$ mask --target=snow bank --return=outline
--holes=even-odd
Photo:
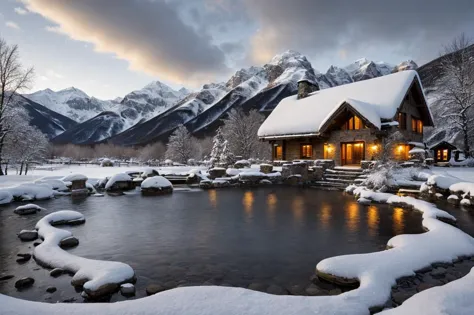
[[[453,176],[447,175],[433,175],[428,178],[428,179],[426,183],[431,186],[435,186],[446,190],[450,188],[450,186],[461,181],[459,178]]]
[[[453,193],[460,193],[469,194],[470,196],[474,196],[474,183],[468,182],[460,182],[458,183],[452,184],[449,188],[449,190]]]
[[[173,187],[172,183],[169,180],[162,176],[156,176],[145,179],[141,184],[141,188],[156,188]]]
[[[108,180],[106,186],[105,184],[105,188],[106,190],[111,188],[116,182],[125,182],[132,181],[132,179],[128,174],[124,173],[120,173],[114,175]]]
[[[92,295],[96,292],[108,286],[121,283],[134,278],[134,272],[132,268],[124,263],[116,262],[102,261],[84,258],[73,255],[63,250],[59,246],[61,240],[72,236],[72,232],[57,228],[50,225],[56,223],[67,223],[80,222],[85,220],[84,216],[79,212],[65,210],[52,213],[41,219],[36,225],[39,234],[44,240],[41,244],[34,248],[34,258],[42,264],[52,268],[61,268],[74,273],[71,283],[76,284],[83,284],[83,288],[88,294]]]
[[[64,182],[69,182],[82,180],[86,181],[88,180],[87,176],[80,174],[71,174],[66,176],[61,179]]]
[[[51,186],[52,185],[41,183],[43,184],[27,183],[23,183],[16,186],[11,187],[7,187],[0,189],[0,204],[9,203],[15,199],[24,200],[43,200],[50,199],[54,197],[55,193]]]
[[[52,188],[53,189],[59,191],[64,192],[69,190],[66,184],[63,180],[57,179],[43,178],[41,178],[33,182],[36,184],[47,184],[51,186]]]
[[[8,190],[2,189],[0,191],[0,205],[7,204],[11,203],[13,200],[13,196]]]
[[[432,204],[409,197],[399,197],[394,195],[388,199],[388,203],[402,203],[410,205],[415,209],[423,212],[423,226],[429,231],[423,234],[407,235],[398,235],[389,240],[388,245],[392,249],[379,252],[365,254],[347,255],[329,258],[322,261],[316,267],[319,275],[323,277],[336,277],[348,279],[359,279],[360,287],[342,295],[347,300],[355,299],[368,307],[383,305],[390,297],[392,285],[396,284],[396,279],[405,276],[413,276],[414,272],[428,266],[435,262],[449,262],[461,256],[474,255],[474,239],[460,230],[434,218],[437,217],[454,218],[444,211],[438,209]]]

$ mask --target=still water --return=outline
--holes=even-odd
[[[15,261],[17,253],[32,252],[33,243],[23,243],[15,236],[21,229],[32,229],[40,218],[47,213],[65,209],[78,211],[86,215],[86,224],[67,228],[80,240],[79,246],[69,251],[77,255],[95,259],[120,261],[131,265],[137,276],[137,297],[144,297],[147,284],[160,284],[171,289],[180,285],[228,285],[246,287],[253,283],[275,284],[284,288],[296,284],[307,285],[317,263],[324,258],[346,254],[371,252],[384,249],[388,240],[393,236],[404,233],[422,233],[421,214],[412,211],[381,205],[363,206],[356,203],[352,196],[346,196],[339,192],[292,188],[273,187],[249,190],[231,189],[200,191],[177,191],[169,196],[145,197],[137,195],[115,197],[107,196],[102,198],[92,197],[79,201],[72,201],[68,196],[37,203],[48,210],[35,215],[21,218],[12,212],[18,204],[0,208],[0,274],[14,274],[15,278],[8,281],[0,281],[0,293],[31,300],[56,302],[71,298],[78,302],[83,300],[70,284],[70,276],[64,275],[58,278],[50,277],[47,270],[40,267],[32,260],[22,266]],[[14,287],[14,280],[24,276],[32,276],[36,281],[32,288],[19,292]],[[59,290],[52,294],[44,292],[48,286],[55,286]],[[125,299],[118,294],[114,294],[112,301]]]

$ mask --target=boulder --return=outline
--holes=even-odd
[[[0,281],[4,281],[9,280],[15,277],[13,276],[15,275],[8,275],[0,274]]]
[[[125,283],[127,284],[122,284],[120,287],[120,291],[123,296],[131,296],[135,295],[135,287],[134,285],[130,283]]]
[[[53,286],[49,286],[46,290],[46,292],[51,293],[53,293],[57,291],[57,288]]]
[[[31,287],[34,283],[35,281],[33,278],[29,277],[25,277],[20,279],[15,282],[15,288],[20,289],[18,290],[23,289]]]
[[[279,295],[284,295],[288,294],[288,291],[285,289],[277,285],[273,285],[275,284],[271,285],[267,288],[266,292],[270,294]]]
[[[224,168],[217,167],[209,169],[209,178],[212,179],[223,177],[226,175],[226,169]]]
[[[35,214],[40,211],[45,209],[34,204],[28,204],[26,205],[17,207],[13,212],[19,215],[26,215]]]
[[[260,164],[260,172],[266,174],[271,173],[273,170],[273,165],[269,164]]]
[[[459,205],[460,201],[459,197],[456,195],[450,195],[447,199],[448,203],[455,205]]]
[[[35,230],[23,230],[18,234],[18,238],[19,238],[23,241],[32,241],[37,239],[38,237],[38,232]]]
[[[27,253],[23,254],[21,253],[16,255],[19,257],[21,257],[16,260],[19,263],[24,263],[30,260],[32,256],[30,256],[32,255]]]
[[[246,160],[240,160],[234,163],[234,168],[240,169],[243,168],[250,168],[251,164],[250,161]]]
[[[159,195],[168,194],[173,192],[173,186],[169,180],[162,176],[153,176],[155,177],[150,177],[144,180],[141,185],[141,191],[142,195],[147,196],[154,196]]]
[[[208,180],[202,180],[199,185],[200,188],[205,189],[209,189],[213,188],[213,186],[212,181]]]
[[[146,293],[148,296],[153,295],[155,294],[166,290],[166,288],[160,285],[155,284],[151,284],[146,287]]]
[[[56,278],[60,276],[64,273],[64,270],[60,268],[54,268],[56,269],[52,269],[49,274],[53,277]]]
[[[79,244],[79,240],[76,238],[72,236],[68,237],[67,237],[60,241],[59,246],[62,248],[69,248],[77,246]]]

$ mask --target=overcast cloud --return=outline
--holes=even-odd
[[[6,16],[12,17],[7,26],[16,28],[21,37],[5,32],[10,37],[41,49],[42,35],[38,36],[39,19],[43,20],[42,29],[49,41],[53,41],[47,34],[73,41],[84,41],[84,52],[72,51],[72,45],[65,42],[64,46],[58,47],[58,55],[47,56],[52,60],[43,58],[46,67],[53,68],[64,59],[59,51],[86,56],[88,47],[93,47],[99,57],[76,61],[78,66],[91,62],[102,64],[104,55],[113,62],[114,58],[126,61],[125,65],[135,73],[141,84],[147,79],[140,77],[147,74],[153,78],[173,84],[196,86],[205,82],[226,80],[231,73],[244,66],[259,65],[269,61],[276,54],[291,49],[306,55],[316,69],[324,72],[331,64],[344,66],[363,56],[376,61],[381,60],[395,64],[407,59],[413,59],[420,65],[436,57],[444,44],[462,32],[474,39],[474,1],[470,0],[228,0],[18,0],[0,4],[0,8],[8,8],[9,12],[1,12]],[[111,71],[118,74],[127,71],[123,62],[116,62],[112,67],[109,63],[102,71]],[[63,83],[43,73],[58,86]],[[68,74],[67,78],[74,84],[73,79]],[[6,27],[8,21],[1,23]]]

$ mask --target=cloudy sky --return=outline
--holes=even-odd
[[[362,57],[377,61],[381,60],[395,64],[407,59],[413,59],[420,65],[437,56],[443,44],[462,32],[474,39],[474,0],[330,0],[88,0],[0,0],[0,36],[10,43],[19,45],[24,64],[36,67],[35,91],[49,87],[54,90],[75,86],[94,96],[106,99],[121,96],[154,80],[160,80],[174,87],[184,86],[196,89],[205,82],[225,80],[239,68],[252,65],[262,65],[275,55],[289,49],[296,50],[307,56],[315,69],[324,72],[331,64],[344,66]]]

